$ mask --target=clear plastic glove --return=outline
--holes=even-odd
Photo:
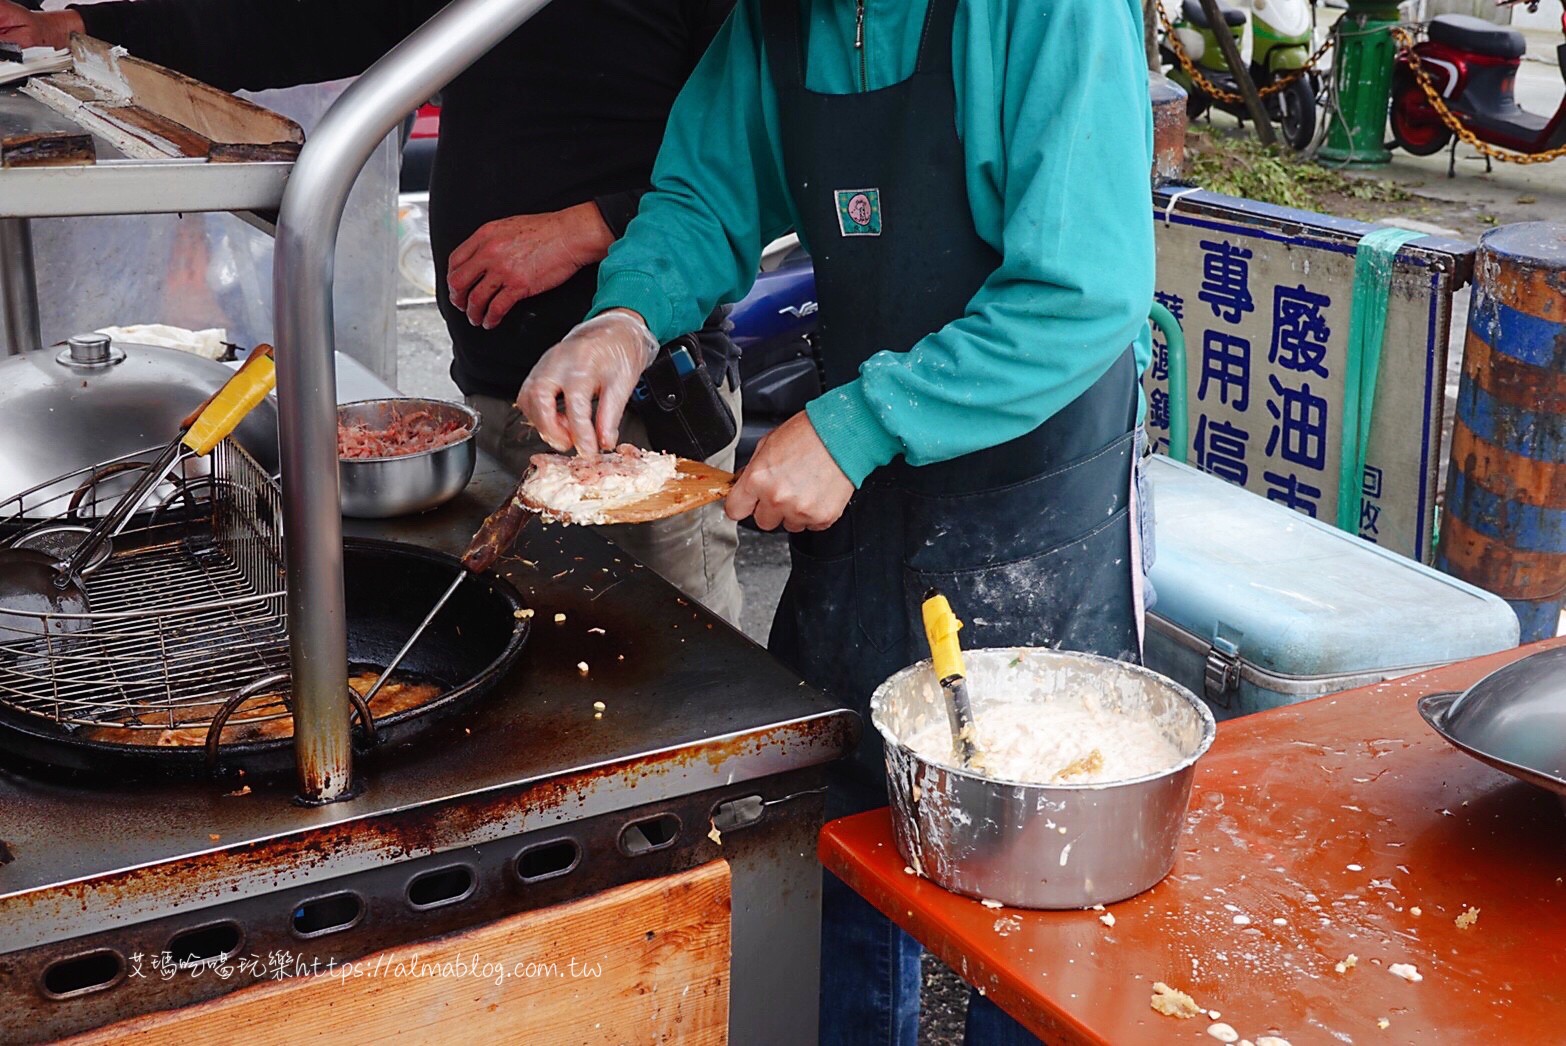
[[[580,453],[591,453],[615,447],[620,421],[639,376],[655,359],[660,345],[640,315],[630,310],[613,308],[576,326],[541,358],[521,388],[515,405],[550,446],[563,453],[574,448]]]

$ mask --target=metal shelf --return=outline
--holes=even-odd
[[[268,217],[279,209],[293,164],[285,161],[215,162],[190,157],[130,158],[105,138],[94,134],[96,164],[0,168],[0,355],[40,348],[36,281],[27,219],[38,218],[231,211],[269,234],[274,231]],[[14,87],[0,88],[0,138],[37,133],[81,133],[82,126]]]
[[[174,213],[214,211],[275,211],[280,205],[292,163],[279,161],[216,163],[197,158],[129,159],[102,137],[94,137],[99,162],[91,165],[0,168],[0,218],[21,218]],[[66,130],[81,131],[71,120],[14,88],[0,88],[0,136]]]

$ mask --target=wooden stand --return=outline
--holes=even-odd
[[[194,1007],[123,1021],[65,1041],[74,1044],[185,1044],[193,1042],[389,1042],[442,1044],[678,1042],[684,1044],[722,1044],[727,1042],[730,952],[730,871],[726,862],[717,861],[683,873],[620,887],[556,907],[524,913],[455,935],[381,951],[330,972],[261,984]]]

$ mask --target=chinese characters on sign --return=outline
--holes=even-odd
[[[1188,463],[1296,511],[1329,522],[1336,520],[1346,395],[1345,364],[1353,293],[1355,244],[1369,227],[1199,192],[1165,213],[1168,196],[1155,193],[1158,263],[1156,299],[1180,321],[1185,334],[1190,446],[1185,450]],[[1395,269],[1377,394],[1373,406],[1373,422],[1359,518],[1361,536],[1403,554],[1429,562],[1451,294],[1472,252],[1449,243],[1446,248],[1404,249]],[[1171,414],[1168,346],[1155,328],[1152,363],[1145,378],[1148,429],[1157,449],[1168,452]]]

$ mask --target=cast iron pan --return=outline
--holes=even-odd
[[[525,605],[516,589],[496,575],[486,574],[462,586],[402,664],[399,673],[443,684],[446,692],[422,706],[375,718],[376,743],[371,746],[356,719],[354,729],[355,750],[372,758],[409,741],[436,722],[462,710],[502,678],[520,655],[528,634],[529,621],[514,614]],[[70,776],[112,780],[243,775],[262,778],[292,775],[295,764],[292,737],[221,745],[215,766],[201,747],[161,747],[86,740],[54,722],[0,705],[0,753],[27,763],[24,772],[64,771]],[[408,545],[365,539],[345,540],[345,585],[350,665],[382,666],[393,657],[461,567],[457,558]]]

